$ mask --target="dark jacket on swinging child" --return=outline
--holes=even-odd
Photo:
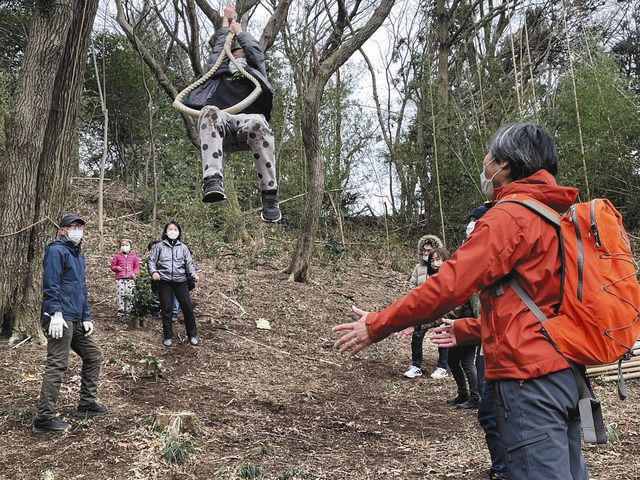
[[[189,93],[182,102],[190,108],[199,109],[207,105],[211,105],[224,109],[236,104],[245,99],[255,88],[254,84],[239,72],[232,74],[229,68],[229,60],[226,56],[212,77]],[[270,121],[273,99],[273,90],[267,78],[264,55],[256,39],[247,32],[241,32],[236,37],[245,54],[247,65],[245,70],[258,80],[262,88],[262,93],[252,104],[239,113],[255,113],[264,115],[267,121]],[[218,30],[213,53],[213,63],[223,50],[228,28],[222,27]]]

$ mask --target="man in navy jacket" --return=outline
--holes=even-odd
[[[85,271],[85,261],[80,251],[85,221],[77,215],[71,214],[61,219],[57,239],[46,247],[44,259],[43,280],[43,298],[41,314],[41,321],[47,336],[47,357],[37,412],[33,427],[34,433],[53,432],[61,432],[72,428],[70,424],[54,416],[54,411],[62,380],[67,368],[70,349],[81,357],[83,363],[80,402],[74,415],[81,418],[92,415],[107,415],[107,409],[96,402],[98,381],[102,356],[98,347],[91,336],[94,330],[89,310]]]

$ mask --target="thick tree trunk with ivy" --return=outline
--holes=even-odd
[[[89,38],[98,5],[98,0],[59,0],[58,2],[36,1],[27,46],[12,105],[6,120],[6,152],[0,163],[0,171],[12,173],[0,176],[0,220],[10,233],[17,232],[4,238],[0,245],[0,315],[3,331],[12,331],[11,341],[16,341],[29,336],[40,341],[44,340],[40,326],[41,283],[43,248],[55,235],[55,226],[49,219],[56,221],[60,216],[67,192],[70,174],[77,168],[74,152],[76,119],[81,94],[82,74],[85,63]]]

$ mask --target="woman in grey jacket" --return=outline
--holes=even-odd
[[[198,345],[196,321],[194,314],[187,281],[190,277],[196,283],[199,279],[190,251],[187,246],[181,242],[181,227],[177,222],[172,221],[163,226],[162,241],[154,245],[149,253],[148,264],[148,271],[153,281],[158,282],[158,289],[161,307],[164,339],[165,347],[171,347],[173,336],[172,326],[173,294],[177,298],[183,313],[184,321],[189,342],[194,346]]]

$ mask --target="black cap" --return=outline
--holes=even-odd
[[[82,219],[82,218],[75,214],[71,214],[64,216],[60,221],[59,226],[62,227],[68,227],[74,222],[78,222],[85,226],[86,222],[86,221]]]

